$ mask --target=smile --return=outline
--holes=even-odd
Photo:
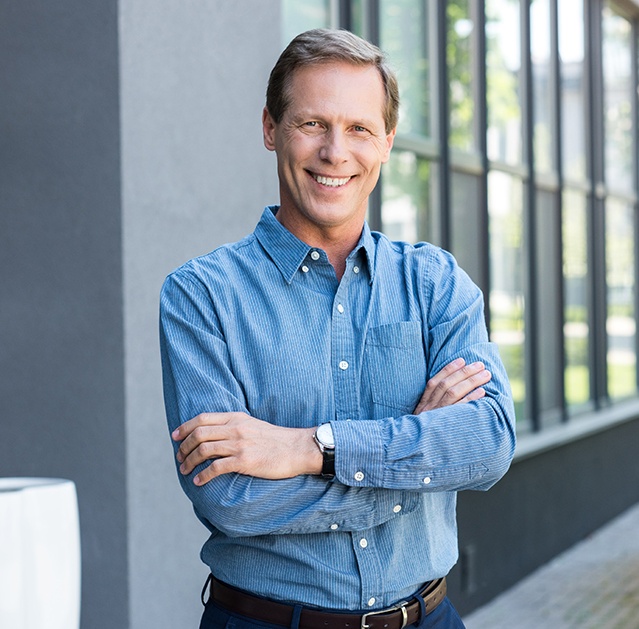
[[[312,177],[319,183],[331,187],[339,187],[344,185],[350,181],[351,177],[339,178],[332,178],[319,175],[312,174]]]

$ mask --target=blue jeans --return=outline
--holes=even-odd
[[[228,612],[210,599],[206,604],[204,613],[201,620],[200,629],[283,629],[282,626],[251,619],[237,614]],[[447,597],[433,611],[425,615],[422,614],[419,621],[413,625],[411,625],[406,629],[466,629],[459,615]],[[298,629],[299,617],[301,606],[296,606],[297,615],[294,613],[290,629]]]

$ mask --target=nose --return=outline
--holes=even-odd
[[[337,129],[332,129],[323,136],[323,141],[319,155],[322,160],[328,163],[333,164],[344,163],[348,158],[348,153],[347,140],[343,132]]]

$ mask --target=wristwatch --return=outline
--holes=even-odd
[[[313,436],[316,443],[323,457],[323,462],[321,476],[325,478],[333,478],[335,475],[335,445],[332,428],[330,423],[324,423],[318,427]]]

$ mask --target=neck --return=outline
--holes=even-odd
[[[297,220],[292,216],[280,209],[276,215],[278,221],[298,238],[310,246],[325,251],[335,271],[338,280],[341,280],[346,268],[346,260],[359,241],[363,227],[363,221],[347,225],[327,226],[322,226]]]

